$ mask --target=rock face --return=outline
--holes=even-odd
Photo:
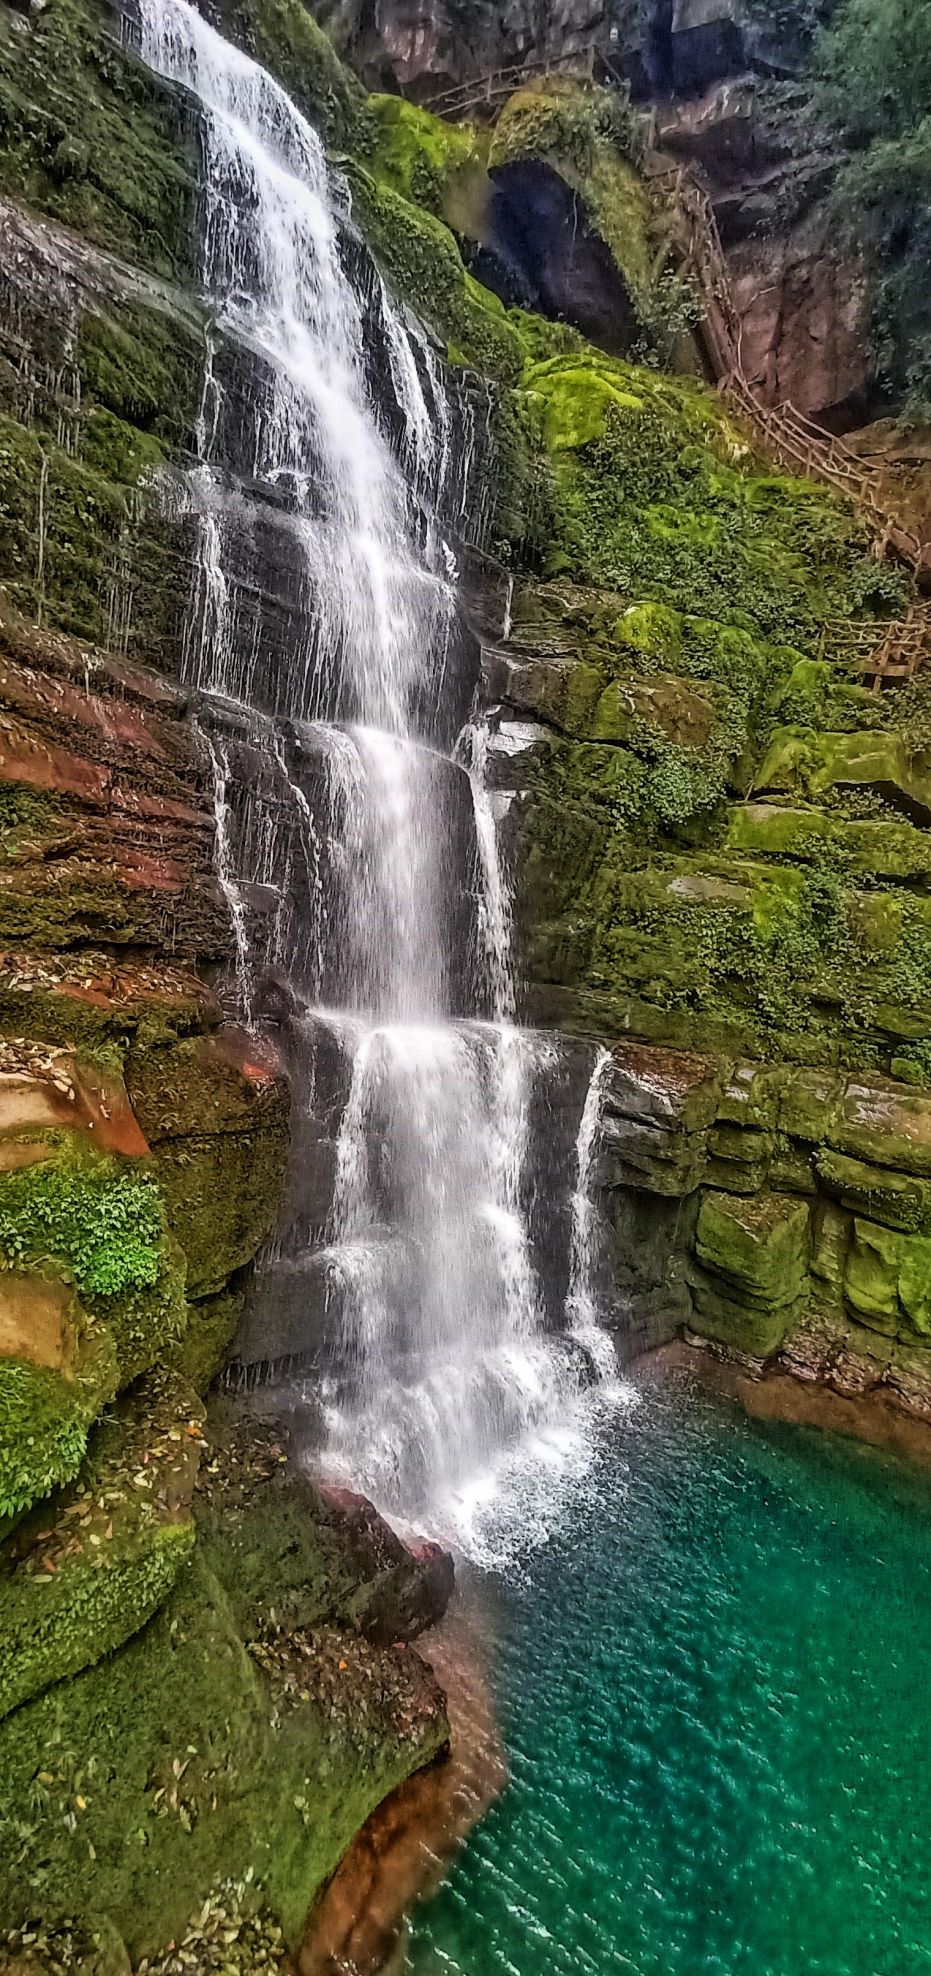
[[[756,66],[765,74],[793,74],[805,54],[810,27],[801,8],[796,19],[784,8],[776,22],[752,0],[555,0],[545,7],[536,0],[507,0],[495,7],[486,0],[380,0],[314,0],[313,10],[341,50],[373,86],[392,85],[418,98],[503,68],[584,57],[592,51],[630,81],[638,94],[698,93],[721,76],[738,75]]]
[[[604,1206],[619,1248],[626,1243],[632,1194],[641,1202],[647,1224],[668,1225],[667,1202],[676,1200],[676,1248],[666,1262],[666,1338],[681,1324],[693,1336],[748,1361],[768,1361],[851,1396],[875,1391],[927,1416],[931,1415],[928,1338],[931,1334],[931,1097],[890,1079],[707,1057],[657,1046],[617,1046],[606,1085],[597,1169]],[[647,1249],[629,1287],[641,1302],[655,1291]],[[635,1330],[627,1350],[642,1343]]]
[[[694,171],[711,198],[728,256],[734,301],[741,328],[741,357],[745,374],[762,401],[774,405],[786,399],[839,430],[860,422],[870,400],[869,310],[865,267],[855,258],[839,253],[827,199],[837,162],[812,120],[805,88],[748,74],[713,83],[702,95],[657,108],[655,133],[661,155]]]

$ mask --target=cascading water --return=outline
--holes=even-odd
[[[509,903],[483,771],[484,729],[471,726],[454,761],[457,561],[438,516],[460,502],[479,423],[470,402],[463,445],[453,446],[451,408],[430,346],[406,326],[369,264],[349,277],[349,198],[312,129],[277,84],[181,0],[140,0],[143,57],[197,98],[203,131],[202,283],[214,320],[188,503],[198,522],[197,580],[184,657],[214,758],[220,874],[236,927],[241,1012],[253,1018],[255,985],[273,963],[309,1036],[325,1034],[347,1064],[330,1206],[323,1218],[299,1199],[294,1234],[278,1243],[272,1262],[303,1286],[308,1252],[325,1276],[329,1309],[338,1313],[338,1351],[323,1385],[325,1462],[394,1510],[441,1522],[522,1435],[550,1419],[580,1380],[578,1348],[567,1357],[544,1332],[526,1214],[530,1091],[552,1058],[554,1044],[515,1027]],[[248,603],[263,556],[284,568],[294,610],[276,651]],[[365,324],[378,323],[396,434],[373,388]],[[224,348],[236,349],[249,374],[245,410],[222,378]],[[295,1098],[306,1123],[315,1107],[313,1080]]]

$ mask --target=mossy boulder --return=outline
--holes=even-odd
[[[847,1258],[843,1287],[846,1301],[863,1324],[891,1336],[914,1333],[931,1336],[931,1237],[897,1232],[857,1216],[853,1224],[853,1237]]]
[[[696,1232],[695,1251],[703,1271],[693,1279],[697,1314],[693,1324],[698,1331],[743,1352],[766,1358],[780,1347],[806,1293],[808,1282],[810,1208],[805,1200],[771,1193],[747,1197],[707,1191],[703,1195]]]
[[[169,1360],[187,1325],[183,1258],[167,1230],[164,1205],[153,1177],[133,1163],[93,1151],[80,1134],[51,1135],[59,1143],[40,1149],[47,1156],[0,1172],[0,1261],[8,1272],[44,1283],[58,1280],[73,1292],[68,1317],[68,1348],[57,1363],[35,1363],[21,1344],[17,1355],[0,1358],[0,1515],[19,1511],[77,1473],[92,1420],[115,1392],[153,1364]]]
[[[6,6],[0,13],[0,184],[6,192],[138,266],[172,278],[190,270],[194,189],[187,108],[181,96],[121,53],[114,42],[111,16],[101,0],[51,0],[43,9],[26,14]]]
[[[488,141],[475,125],[450,123],[399,96],[373,95],[367,100],[373,141],[365,159],[373,173],[415,206],[441,218],[457,235],[480,239],[484,236],[492,187],[487,172]]]
[[[385,1646],[412,1639],[442,1615],[452,1590],[452,1561],[434,1545],[407,1546],[365,1499],[350,1492],[320,1489],[288,1460],[288,1439],[281,1429],[216,1398],[208,1413],[207,1433],[212,1449],[198,1499],[198,1530],[202,1556],[225,1589],[241,1631],[250,1638],[273,1613],[276,1623],[287,1629],[314,1627],[327,1621],[346,1626]]]
[[[215,1037],[169,1037],[135,1046],[129,1054],[127,1080],[135,1114],[151,1146],[153,1172],[161,1194],[168,1227],[186,1257],[186,1295],[198,1299],[218,1295],[236,1271],[250,1261],[275,1224],[283,1189],[288,1153],[288,1091],[283,1079],[266,1070],[261,1062],[243,1066],[244,1051]]]
[[[847,1156],[823,1145],[818,1152],[816,1162],[818,1178],[822,1187],[854,1213],[904,1232],[927,1233],[931,1228],[931,1182]]]
[[[913,747],[903,735],[883,729],[854,733],[819,733],[787,728],[775,733],[754,781],[758,792],[798,791],[815,797],[836,789],[866,789],[925,825],[931,822],[931,757],[924,748]]]
[[[649,302],[654,276],[656,216],[636,164],[642,154],[645,123],[625,102],[617,90],[584,87],[569,77],[551,76],[518,89],[502,109],[493,133],[488,162],[493,172],[504,173],[509,167],[526,162],[543,164],[560,176],[579,200],[582,218],[604,245],[645,328],[651,321]]]
[[[217,1885],[248,1878],[296,1939],[318,1890],[375,1804],[440,1746],[448,1730],[435,1685],[415,1654],[384,1656],[355,1636],[329,1630],[285,1641],[273,1634],[247,1652],[235,1630],[227,1600],[195,1553],[163,1608],[121,1651],[11,1712],[0,1725],[0,1925],[13,1928],[39,1913],[82,1913],[92,1883],[94,1907],[110,1916],[135,1958],[178,1938]]]
[[[15,1357],[0,1358],[0,1520],[14,1517],[78,1474],[93,1421],[119,1388],[120,1374],[114,1339],[102,1324],[89,1323],[68,1372]]]
[[[499,383],[516,383],[524,366],[521,338],[501,303],[466,271],[458,246],[449,228],[437,217],[412,204],[390,184],[355,162],[347,166],[353,194],[354,211],[367,241],[393,288],[446,343],[451,357],[482,372]]]
[[[22,1521],[0,1557],[0,1715],[111,1652],[139,1629],[167,1596],[195,1541],[191,1502],[200,1440],[199,1409],[191,1389],[168,1377],[151,1376],[134,1389],[93,1433],[77,1478]]]
[[[755,802],[733,807],[728,816],[726,848],[739,855],[766,856],[816,863],[833,854],[853,871],[902,880],[931,876],[931,837],[908,821],[892,819],[850,819],[829,811]]]

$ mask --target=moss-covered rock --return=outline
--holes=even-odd
[[[26,14],[6,6],[0,15],[0,187],[138,266],[172,277],[187,272],[191,261],[193,186],[185,106],[181,97],[119,51],[112,33],[112,17],[102,0],[51,0],[41,11]]]
[[[14,1711],[0,1725],[0,1925],[14,1927],[36,1913],[80,1913],[87,1905],[88,1873],[92,1872],[95,1906],[110,1916],[136,1956],[178,1936],[219,1882],[250,1877],[294,1937],[301,1929],[314,1896],[356,1831],[383,1795],[435,1752],[447,1731],[437,1692],[416,1655],[383,1656],[359,1638],[330,1631],[243,1648],[223,1593],[195,1555],[165,1606],[120,1652]]]
[[[128,1395],[92,1436],[77,1479],[21,1523],[0,1558],[0,1715],[113,1651],[141,1627],[167,1596],[195,1541],[191,1504],[200,1434],[199,1411],[193,1392],[175,1380],[151,1376]]]
[[[585,88],[572,78],[552,76],[519,89],[500,112],[493,134],[488,162],[494,172],[527,161],[545,164],[559,175],[578,198],[584,219],[607,249],[650,343],[649,331],[658,329],[655,278],[657,220],[636,164],[641,159],[645,125],[615,89]]]
[[[288,1151],[288,1091],[283,1079],[263,1074],[260,1064],[245,1075],[240,1053],[225,1050],[214,1038],[196,1037],[178,1041],[167,1036],[159,1043],[144,1044],[131,1050],[126,1074],[134,1110],[152,1149],[153,1168],[164,1203],[168,1227],[185,1253],[187,1295],[198,1299],[216,1295],[234,1273],[250,1261],[275,1224],[283,1188]]]
[[[373,141],[366,157],[373,174],[389,183],[407,202],[442,219],[458,235],[481,239],[485,231],[487,207],[493,189],[487,173],[488,140],[475,125],[449,123],[401,97],[375,94],[368,101]]]
[[[89,1431],[98,1414],[119,1388],[120,1376],[114,1339],[103,1325],[88,1324],[69,1372],[13,1357],[0,1358],[0,1520],[15,1516],[77,1474],[85,1451]]]
[[[441,220],[413,205],[389,184],[358,164],[348,166],[355,214],[368,242],[394,289],[443,338],[453,357],[488,375],[495,382],[513,383],[519,378],[523,362],[523,349],[518,333],[502,304],[467,272],[452,233]]]
[[[842,866],[859,873],[900,880],[931,877],[931,836],[910,822],[890,817],[875,820],[846,818],[831,811],[755,802],[733,807],[728,814],[726,848],[738,855],[765,856],[817,864],[832,856]]]
[[[35,1364],[22,1356],[0,1357],[0,1514],[19,1511],[77,1473],[92,1421],[115,1392],[153,1364],[168,1361],[187,1324],[183,1257],[167,1231],[163,1201],[152,1176],[117,1158],[96,1153],[78,1134],[52,1135],[58,1142],[43,1150],[46,1156],[0,1173],[0,1256],[6,1268],[44,1281],[50,1274],[75,1287],[75,1301],[69,1320],[73,1343],[60,1364]]]
[[[813,796],[844,788],[867,789],[926,825],[931,821],[931,757],[925,749],[912,747],[906,738],[889,730],[843,734],[818,734],[806,730],[784,729],[775,734],[754,781],[759,792],[799,792]]]
[[[334,1621],[386,1646],[414,1638],[443,1613],[452,1589],[452,1561],[433,1544],[408,1548],[365,1499],[347,1492],[322,1490],[290,1463],[283,1431],[217,1398],[209,1408],[207,1431],[212,1450],[198,1499],[198,1531],[202,1554],[224,1588],[245,1638],[257,1633],[271,1617],[284,1628],[307,1628]]]
[[[708,1191],[703,1195],[696,1232],[696,1254],[705,1271],[695,1276],[696,1330],[739,1351],[767,1358],[781,1346],[808,1286],[810,1210],[806,1201],[770,1193],[749,1198]]]

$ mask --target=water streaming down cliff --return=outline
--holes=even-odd
[[[235,929],[239,1002],[247,1021],[268,1010],[269,968],[298,1044],[293,1069],[297,1149],[289,1226],[268,1258],[265,1283],[291,1296],[289,1348],[296,1351],[314,1280],[338,1318],[336,1350],[314,1392],[323,1397],[327,1463],[396,1511],[447,1515],[524,1435],[552,1421],[604,1356],[546,1335],[527,1219],[530,1094],[553,1060],[554,1042],[515,1027],[508,896],[483,776],[484,728],[473,721],[453,747],[476,687],[477,653],[458,615],[457,558],[443,518],[463,519],[478,421],[468,394],[452,407],[430,344],[399,315],[352,232],[346,188],[328,168],[317,134],[263,69],[218,36],[184,0],[141,0],[142,52],[154,68],[190,89],[200,106],[203,158],[202,285],[215,319],[188,500],[198,519],[197,571],[184,660],[215,766],[218,867]],[[336,1063],[330,1202],[320,1205],[320,1062]],[[280,568],[282,603],[273,622],[252,601],[269,567]],[[239,384],[223,376],[226,348],[239,352]]]

